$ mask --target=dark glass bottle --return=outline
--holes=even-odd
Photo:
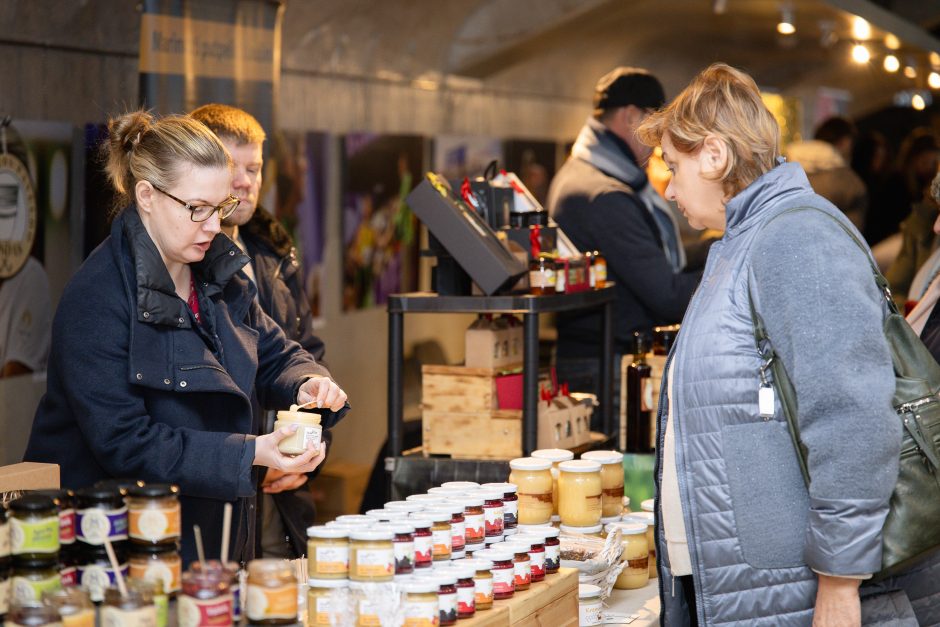
[[[630,453],[649,453],[653,451],[653,440],[652,391],[651,368],[646,362],[647,344],[646,339],[639,333],[635,333],[635,342],[634,361],[628,366],[627,383],[628,387],[627,396],[626,451]]]

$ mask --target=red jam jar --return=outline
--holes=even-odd
[[[543,581],[546,575],[546,561],[545,538],[538,534],[528,534],[513,537],[513,542],[517,542],[530,545],[529,554],[530,558],[531,580],[533,583]]]
[[[514,553],[509,550],[494,547],[477,553],[480,558],[492,561],[493,565],[491,571],[493,578],[493,599],[498,600],[505,600],[513,597],[515,591],[514,574]]]
[[[433,523],[430,519],[419,517],[413,517],[408,520],[415,526],[414,539],[414,569],[420,569],[431,568],[433,563],[433,537],[431,529]]]
[[[485,536],[488,538],[502,538],[504,534],[503,523],[503,494],[500,490],[488,489],[482,489],[478,492],[484,499],[484,522]]]
[[[408,575],[413,573],[415,568],[415,526],[412,521],[391,522],[388,526],[394,533],[393,544],[395,563],[395,575]]]
[[[474,578],[476,574],[476,569],[472,566],[465,565],[461,563],[453,566],[452,571],[457,577],[456,587],[457,593],[457,613],[458,619],[472,618],[475,614],[476,608],[476,602],[475,597],[476,589]]]
[[[518,489],[516,485],[511,483],[487,483],[480,487],[502,490],[503,494],[503,508],[504,530],[508,536],[512,533],[510,530],[516,530],[518,519],[518,504],[519,500],[517,494]]]
[[[507,541],[505,549],[514,553],[514,582],[516,591],[525,590],[529,589],[531,582],[531,560],[528,552],[530,548],[527,543],[518,543],[514,541],[509,544]]]
[[[484,502],[483,496],[475,492],[462,497],[461,501],[464,505],[465,544],[467,548],[474,547],[472,550],[478,550],[482,547],[485,537],[484,512],[483,506]]]
[[[443,569],[434,571],[433,577],[440,587],[438,592],[439,606],[439,626],[444,627],[456,625],[458,618],[457,606],[458,602],[457,579],[456,575],[448,569],[444,570]]]
[[[222,572],[207,570],[202,572],[187,571],[182,577],[182,594],[178,599],[178,626],[183,627],[208,627],[234,624],[233,598],[229,588],[228,579]]]
[[[452,517],[450,522],[452,535],[452,548],[451,559],[454,560],[462,558],[466,556],[466,528],[463,503],[455,501],[449,501],[444,505],[452,511]]]

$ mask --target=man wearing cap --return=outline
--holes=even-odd
[[[644,169],[652,151],[635,138],[635,129],[652,112],[665,104],[665,94],[660,81],[643,69],[620,67],[600,78],[594,94],[594,111],[583,126],[568,159],[552,181],[547,204],[551,215],[580,251],[600,251],[607,260],[609,279],[615,283],[614,321],[615,355],[633,353],[633,332],[649,333],[656,326],[680,322],[702,273],[684,271],[686,260],[675,216],[664,199],[650,186]],[[572,390],[596,392],[601,332],[600,312],[594,311],[558,314],[557,371],[560,380],[567,381]]]

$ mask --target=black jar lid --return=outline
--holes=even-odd
[[[129,490],[136,487],[144,485],[144,482],[139,480],[124,478],[114,478],[99,481],[94,484],[95,488],[107,489],[119,493],[122,497],[127,495]]]
[[[58,509],[53,499],[47,496],[34,494],[27,494],[15,500],[10,503],[10,509],[15,512],[25,512],[48,511]]]
[[[83,544],[73,557],[73,562],[77,565],[83,565],[93,563],[110,563],[105,546],[89,545]],[[119,563],[126,561],[127,553],[126,542],[114,542],[112,546],[115,556]]]
[[[54,554],[47,557],[33,557],[25,558],[21,556],[14,556],[13,565],[14,570],[19,569],[31,569],[54,570],[58,570],[58,556]]]
[[[43,490],[31,491],[30,494],[45,496],[51,498],[60,509],[66,509],[72,505],[72,501],[74,494],[71,490],[63,489],[50,489],[48,490]]]
[[[153,555],[159,555],[175,553],[179,553],[180,549],[180,545],[175,542],[174,543],[160,544],[148,544],[144,545],[140,544],[132,543],[129,548],[129,552],[132,556],[136,554],[144,554],[148,556]]]
[[[119,506],[123,505],[123,496],[116,488],[110,487],[100,487],[96,486],[80,489],[75,492],[75,501],[77,505],[82,506],[111,505],[115,505]]]
[[[178,496],[180,491],[178,486],[169,484],[145,484],[138,485],[128,490],[127,494],[131,497],[154,498],[161,498]]]

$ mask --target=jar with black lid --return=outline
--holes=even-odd
[[[126,498],[130,490],[136,487],[144,485],[143,481],[125,478],[114,478],[97,481],[94,485],[94,488],[99,489],[113,491],[119,493],[122,498]]]
[[[81,548],[103,546],[105,537],[113,544],[127,540],[128,532],[127,508],[122,493],[114,489],[94,487],[75,491],[76,513],[76,538]]]
[[[145,545],[131,544],[129,548],[129,574],[132,579],[154,581],[158,580],[162,582],[164,591],[171,597],[175,597],[181,588],[182,572],[182,563],[179,553],[179,545]]]
[[[133,487],[128,491],[126,501],[128,509],[128,535],[133,544],[157,544],[174,546],[179,542],[181,533],[181,513],[179,499],[179,486],[166,484],[148,484]]]
[[[10,596],[11,604],[15,602],[26,604],[40,601],[42,596],[43,592],[61,589],[61,579],[59,574],[57,558],[54,556],[42,558],[15,558],[12,572]]]
[[[78,559],[77,572],[78,584],[87,591],[93,602],[98,603],[104,600],[104,591],[110,586],[116,585],[116,575],[104,547],[93,547],[81,549]],[[122,574],[126,579],[128,575],[127,556],[124,546],[118,546],[113,548]]]
[[[66,489],[58,490],[42,490],[29,492],[34,495],[46,496],[52,499],[58,511],[59,540],[61,549],[64,550],[71,547],[75,542],[75,523],[74,492]]]
[[[9,516],[11,552],[14,558],[40,559],[51,557],[54,561],[60,548],[58,510],[54,501],[47,496],[28,494],[11,502]]]

